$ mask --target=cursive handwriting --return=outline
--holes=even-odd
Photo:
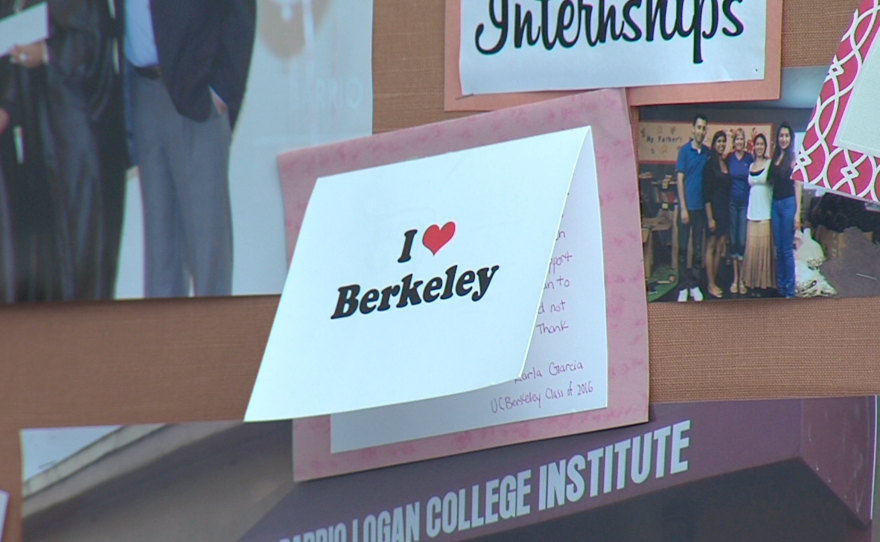
[[[474,39],[477,50],[484,55],[492,55],[501,51],[508,43],[511,33],[514,48],[520,49],[525,44],[531,47],[539,44],[549,51],[558,44],[563,48],[572,48],[583,38],[591,48],[609,41],[652,42],[658,37],[664,41],[690,37],[693,41],[693,64],[703,63],[702,42],[716,36],[721,25],[721,14],[728,22],[721,30],[726,37],[737,37],[745,32],[745,25],[733,11],[733,4],[749,0],[693,0],[693,8],[687,9],[683,0],[628,0],[621,6],[614,5],[613,0],[592,2],[581,0],[537,0],[539,13],[534,14],[531,8],[524,9],[520,2],[515,2],[513,18],[510,13],[510,0],[485,0],[488,5],[488,13],[491,24],[498,32],[494,42],[485,43],[486,24],[481,23],[477,26]]]

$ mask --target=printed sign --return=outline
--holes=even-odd
[[[505,473],[497,477],[453,488],[420,501],[405,503],[388,510],[298,534],[280,542],[306,542],[321,540],[348,542],[383,540],[382,533],[389,531],[400,534],[390,540],[413,542],[426,534],[428,539],[468,538],[471,530],[483,531],[486,527],[516,519],[541,514],[570,503],[576,507],[581,500],[588,502],[615,491],[621,493],[647,493],[641,486],[673,485],[689,471],[691,451],[691,419],[685,419],[639,434],[601,444],[591,443],[593,448],[537,466]]]
[[[523,374],[513,381],[472,392],[417,402],[333,415],[331,419],[331,449],[334,453],[509,423],[601,408],[607,406],[607,329],[605,312],[590,309],[605,306],[604,263],[599,195],[592,139],[589,135],[572,181],[553,255],[549,265],[530,347]]]
[[[462,89],[464,95],[527,91],[591,89],[595,88],[755,80],[763,79],[765,74],[766,2],[757,0],[711,0],[704,2],[636,2],[629,0],[590,1],[580,0],[543,0],[539,2],[522,2],[506,0],[474,0],[461,3],[460,66]]]
[[[327,177],[319,179],[310,199],[286,283],[245,419],[249,421],[303,417],[376,407],[464,392],[512,380],[522,374],[568,189],[590,128],[580,128]]]
[[[605,529],[615,515],[631,528],[633,518],[677,518],[665,510],[698,509],[713,515],[702,503],[730,502],[733,494],[741,494],[751,514],[758,514],[757,524],[764,528],[771,517],[784,516],[778,533],[796,517],[768,504],[810,498],[824,511],[832,500],[842,512],[841,530],[871,525],[876,417],[874,397],[668,404],[653,406],[649,424],[526,444],[296,485],[241,542],[284,541],[290,542],[457,541],[492,538],[514,540],[569,540],[571,533],[601,533],[610,539],[634,540],[647,530],[639,523],[638,531]],[[601,510],[602,530],[583,528],[583,514]],[[539,523],[576,515],[581,517],[559,531],[546,522],[542,531],[533,529]],[[774,488],[805,488],[785,497],[774,494]],[[726,515],[715,534],[732,521]],[[659,523],[650,532],[662,532]],[[511,531],[529,526],[531,531]]]

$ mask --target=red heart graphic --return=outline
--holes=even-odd
[[[423,236],[423,245],[431,251],[434,255],[451,240],[455,233],[456,227],[455,222],[451,221],[445,224],[442,228],[436,225],[432,225],[428,227]]]

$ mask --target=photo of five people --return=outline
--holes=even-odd
[[[642,108],[638,132],[639,175],[648,301],[700,302],[705,300],[740,298],[880,295],[880,248],[873,243],[880,231],[880,212],[870,205],[792,181],[800,133],[807,129],[810,111],[804,109],[724,107],[712,106]]]

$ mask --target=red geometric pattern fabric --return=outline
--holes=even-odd
[[[880,158],[839,147],[834,144],[841,120],[850,98],[856,79],[880,27],[880,0],[863,0],[854,15],[852,24],[842,38],[840,47],[833,59],[814,112],[804,137],[803,148],[795,162],[794,179],[871,201],[880,201],[876,184],[880,170]]]

